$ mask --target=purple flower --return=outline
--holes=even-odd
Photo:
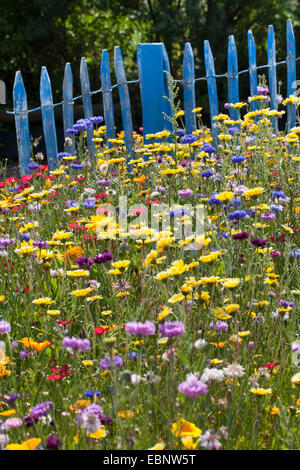
[[[71,166],[72,169],[79,170],[83,169],[83,165],[79,163],[72,163]]]
[[[262,248],[267,244],[267,241],[262,239],[257,238],[257,239],[252,238],[251,241],[252,244],[257,247]]]
[[[29,351],[25,350],[21,350],[19,353],[19,357],[22,359],[30,357],[29,356]]]
[[[103,414],[103,409],[98,405],[94,403],[90,405],[88,405],[85,409],[84,407],[83,413],[86,414],[92,414],[96,415],[100,418]]]
[[[90,268],[93,264],[95,262],[87,257],[81,257],[77,259],[76,262],[82,270],[83,269],[90,269]]]
[[[48,242],[47,241],[35,240],[33,242],[33,246],[35,246],[41,248],[45,248],[48,244]]]
[[[114,357],[113,355],[113,364],[112,364],[110,356],[106,356],[106,357],[100,360],[99,364],[101,368],[105,370],[107,369],[111,369],[112,366],[116,368],[118,368],[122,366],[123,362],[122,358],[119,356],[115,355]]]
[[[236,126],[232,126],[234,127],[229,127],[228,129],[228,133],[231,135],[233,135],[238,132],[239,132],[240,129]]]
[[[163,325],[159,325],[159,332],[165,337],[174,337],[178,336],[183,335],[185,331],[185,327],[183,323],[179,321],[180,322],[170,322],[166,321]]]
[[[127,333],[133,335],[139,335],[143,336],[154,335],[155,333],[155,325],[150,321],[146,321],[145,323],[134,321],[130,322],[129,322],[125,325],[126,331]]]
[[[247,216],[248,215],[248,211],[246,210],[239,210],[237,211],[236,211],[228,213],[228,216],[230,220],[238,220],[243,218]]]
[[[98,180],[97,185],[100,186],[109,186],[111,185],[111,181],[109,180],[104,179],[102,180]]]
[[[11,324],[9,322],[5,321],[0,321],[0,334],[5,334],[10,332],[11,330]]]
[[[193,196],[193,192],[192,190],[187,188],[188,189],[179,190],[178,192],[178,196],[182,198],[190,197]]]
[[[112,253],[109,253],[105,251],[99,256],[98,254],[93,260],[93,262],[96,264],[101,264],[106,263],[112,260],[113,258],[113,257]]]
[[[62,342],[62,346],[72,352],[87,351],[90,347],[90,341],[87,339],[77,339],[77,338],[73,336],[72,338],[68,337],[65,337]]]
[[[261,219],[264,220],[270,220],[270,221],[274,220],[276,216],[275,215],[274,213],[264,213],[266,214],[261,214]]]
[[[46,442],[46,448],[49,450],[56,450],[58,448],[59,444],[59,438],[55,435],[49,435]]]
[[[191,375],[187,377],[187,380],[179,384],[178,389],[179,392],[183,394],[188,396],[190,398],[196,398],[207,393],[207,387],[205,383],[199,380],[198,379],[195,375],[191,374]]]
[[[37,419],[38,421],[40,417],[45,416],[49,413],[47,412],[52,412],[53,410],[53,403],[50,401],[47,401],[39,403],[31,408],[30,415],[36,422]]]
[[[248,238],[249,236],[250,235],[246,232],[239,232],[241,233],[233,234],[232,237],[233,239],[238,240],[244,240]]]

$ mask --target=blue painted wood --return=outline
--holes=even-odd
[[[40,86],[40,97],[42,114],[42,118],[44,137],[45,141],[48,164],[50,170],[52,170],[59,167],[59,162],[57,156],[58,151],[57,148],[57,141],[55,121],[53,104],[52,91],[51,85],[50,78],[47,71],[47,68],[43,66],[41,71]]]
[[[66,130],[72,127],[74,123],[74,114],[73,91],[73,76],[71,67],[70,63],[66,63],[63,84],[63,116],[64,134],[65,138],[70,136],[66,135]],[[75,140],[73,137],[72,142],[72,146],[66,149],[73,155],[75,155]]]
[[[102,57],[100,69],[100,74],[102,90],[102,94],[104,115],[105,122],[106,128],[106,135],[107,139],[111,139],[115,138],[115,125],[113,109],[113,104],[111,82],[110,69],[108,52],[105,48],[102,52]],[[109,142],[109,147],[113,146]]]
[[[296,49],[294,33],[292,23],[289,18],[286,25],[287,47],[287,55],[286,59],[287,65],[287,98],[291,95],[295,95],[296,89]],[[296,105],[287,106],[287,131],[294,127],[296,123]]]
[[[28,169],[28,164],[30,163],[31,155],[30,136],[29,129],[28,112],[27,97],[26,92],[23,81],[20,71],[17,71],[15,77],[14,85],[13,90],[13,103],[15,116],[15,120],[17,143],[19,159],[19,163],[20,171],[21,176],[32,173],[32,170]]]
[[[161,43],[163,58],[163,69],[164,91],[164,96],[168,97],[170,100],[171,96],[169,89],[169,81],[167,71],[170,75],[170,66],[167,51],[164,44],[162,43]],[[171,105],[169,101],[167,99],[163,98],[163,102],[162,104],[163,108],[163,112],[168,116],[172,118],[174,117]],[[164,114],[163,117],[164,121],[163,128],[170,131],[174,131],[172,123],[170,123],[170,122]],[[172,139],[167,139],[170,140]]]
[[[248,47],[249,67],[249,71],[250,93],[250,97],[255,96],[258,94],[257,89],[257,75],[256,52],[256,48],[252,30],[248,30]],[[258,110],[259,106],[257,101],[252,101],[251,104],[251,111],[253,111]]]
[[[89,120],[93,115],[92,100],[91,95],[90,84],[87,66],[86,59],[82,56],[80,67],[80,78],[82,94],[82,99],[84,111],[84,117]],[[95,147],[93,142],[94,134],[94,125],[89,129],[87,129],[87,143],[89,155],[90,159],[94,157],[95,153]]]
[[[131,109],[130,99],[126,76],[122,54],[120,47],[116,46],[114,49],[114,64],[117,81],[118,85],[119,95],[121,107],[123,126],[125,138],[125,145],[128,152],[131,153],[134,148],[133,129]]]
[[[228,103],[235,103],[239,102],[239,93],[238,72],[238,68],[237,51],[234,36],[230,34],[228,45]],[[232,120],[239,120],[239,115],[238,110],[234,109],[235,108],[229,107],[229,114]]]
[[[216,128],[214,126],[215,122],[213,119],[213,117],[219,114],[218,100],[216,83],[215,72],[214,60],[211,49],[209,41],[205,39],[204,44],[204,55],[206,75],[207,79],[207,83],[209,102],[211,123],[211,127],[212,135],[215,141],[218,133]]]
[[[195,88],[194,57],[193,52],[190,42],[185,43],[183,62],[183,92],[184,100],[185,122],[186,133],[191,134],[196,128],[196,115],[191,111],[196,107],[195,94]]]
[[[138,69],[140,85],[142,109],[143,129],[144,138],[145,142],[151,142],[145,138],[147,134],[159,132],[165,128],[165,120],[163,114],[162,114],[165,109],[165,101],[162,97],[165,95],[164,68],[166,64],[164,63],[162,43],[150,43],[148,44],[138,44],[137,55]]]
[[[270,25],[268,29],[267,45],[268,65],[269,65],[268,72],[269,81],[270,103],[270,110],[277,110],[277,89],[276,66],[276,60],[275,41],[275,37],[273,25]],[[277,131],[277,119],[274,117],[272,117],[272,123],[273,129],[276,134]]]

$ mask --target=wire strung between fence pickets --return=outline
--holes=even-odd
[[[268,63],[267,65],[257,66],[251,70],[250,68],[240,71],[239,71],[237,75],[233,75],[232,78],[236,78],[240,75],[254,71],[258,70],[267,69],[271,67]],[[220,75],[216,74],[209,77],[207,76],[194,79],[191,83],[194,83],[205,80],[209,78],[229,78],[230,76],[229,72],[224,73]],[[7,114],[16,115],[14,114],[20,115],[24,115],[38,111],[42,109],[42,106],[36,108],[28,110],[22,113],[13,111],[6,111]],[[95,91],[90,91],[88,94],[91,96],[98,94],[102,92],[102,87]],[[136,80],[126,81],[127,85],[140,83],[139,79]],[[76,101],[82,99],[82,95],[78,95],[72,99],[72,105]],[[111,88],[106,91],[110,92],[122,84],[118,83],[111,86]],[[287,60],[275,63],[275,67],[282,65],[287,64]],[[182,84],[190,83],[182,79],[178,79],[174,82]],[[63,105],[64,101],[61,101],[50,106],[57,107]],[[300,57],[295,58],[295,62],[299,61]],[[286,58],[289,59],[289,57]]]

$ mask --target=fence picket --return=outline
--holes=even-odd
[[[63,84],[63,116],[64,134],[65,138],[69,136],[66,133],[67,129],[72,127],[74,123],[74,114],[73,91],[73,76],[71,67],[70,63],[66,63]],[[72,141],[72,145],[68,148],[72,155],[75,155],[75,143],[73,138]]]
[[[196,130],[196,115],[191,111],[196,107],[195,100],[195,85],[194,78],[195,80],[194,67],[194,57],[192,48],[190,43],[188,41],[185,45],[183,61],[183,92],[184,100],[185,122],[186,133],[189,134]]]
[[[268,63],[269,67],[268,72],[269,81],[270,103],[270,110],[277,110],[277,90],[276,67],[276,60],[275,41],[275,37],[273,25],[269,25],[268,29],[267,46]],[[272,124],[275,134],[277,130],[277,119],[274,117],[272,117]]]
[[[20,71],[17,71],[15,77],[14,85],[13,90],[13,101],[15,116],[15,121],[19,162],[21,176],[29,174],[33,171],[27,168],[30,161],[31,155],[30,136],[29,129],[28,112],[27,97],[26,92],[23,81]]]
[[[123,126],[125,138],[125,145],[128,152],[131,153],[134,148],[133,129],[131,109],[129,92],[128,87],[124,65],[122,54],[120,47],[116,46],[114,49],[114,63],[116,76],[118,84],[119,95],[121,107],[122,115]]]
[[[82,99],[84,110],[84,117],[89,120],[93,115],[92,101],[91,97],[90,84],[87,66],[86,59],[82,56],[80,67],[80,78],[82,94]],[[93,158],[95,154],[95,148],[93,140],[94,134],[94,125],[89,129],[87,129],[87,142],[89,154],[89,158]]]
[[[113,104],[111,83],[110,70],[108,52],[105,48],[102,52],[102,57],[100,69],[100,73],[102,90],[102,94],[104,115],[105,122],[106,128],[106,135],[107,139],[111,139],[115,138],[115,125],[113,109]],[[110,148],[112,145],[108,143]]]
[[[217,135],[217,130],[214,126],[215,122],[213,119],[213,117],[219,114],[218,100],[216,82],[214,61],[209,41],[205,39],[204,44],[204,55],[207,85],[208,90],[209,104],[210,111],[211,127],[212,135],[215,141]]]
[[[256,48],[252,30],[248,30],[248,47],[249,67],[249,71],[250,93],[250,97],[255,96],[258,94],[257,89],[257,77],[256,52]],[[253,111],[258,110],[259,106],[257,101],[251,101],[251,111]]]
[[[287,42],[287,55],[286,59],[287,65],[287,97],[294,95],[297,87],[296,80],[296,49],[294,33],[292,24],[291,20],[287,20],[286,28]],[[287,106],[287,131],[294,127],[296,123],[296,105]]]
[[[48,74],[47,68],[43,66],[41,71],[40,88],[40,96],[42,115],[42,120],[44,136],[45,141],[48,164],[51,170],[59,166],[59,162],[57,156],[58,152],[57,145],[57,141],[55,121],[53,102],[51,85],[50,78]]]
[[[169,89],[169,87],[168,72],[170,75],[170,66],[167,51],[164,44],[162,43],[161,43],[163,59],[163,72],[164,96],[169,98],[170,99],[171,97]],[[173,111],[170,102],[165,98],[163,98],[162,106],[162,110],[165,114],[171,118],[173,118]],[[168,121],[167,117],[163,115],[163,128],[172,132],[173,128],[172,123]]]
[[[228,45],[228,102],[233,104],[239,102],[239,93],[238,72],[238,66],[237,51],[234,36],[230,34]],[[239,115],[238,110],[234,109],[235,108],[229,107],[229,114],[232,120],[239,120]]]

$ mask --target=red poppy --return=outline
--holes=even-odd
[[[5,186],[5,182],[3,181],[1,182],[0,183],[0,188],[4,187]]]
[[[26,175],[22,176],[20,180],[22,181],[20,182],[28,182],[32,180],[33,176],[33,174],[28,174],[30,175]]]
[[[17,182],[18,179],[15,177],[9,177],[11,178],[7,178],[6,181],[7,184],[10,184],[14,182]]]
[[[51,375],[47,376],[48,379],[53,380],[60,380],[64,378],[73,372],[69,367],[68,365],[63,365],[59,370],[56,368],[51,368],[51,372],[55,372],[55,375]]]
[[[278,363],[265,363],[267,364],[262,364],[262,367],[264,367],[268,369],[272,369],[278,366],[280,364]]]
[[[99,335],[103,335],[105,333],[109,330],[109,327],[104,327],[106,328],[100,327],[96,327],[94,331],[95,331],[95,334]]]
[[[48,170],[48,165],[39,165],[39,169],[40,171],[44,171]]]
[[[57,321],[58,324],[64,326],[74,324],[75,322],[60,321]]]

